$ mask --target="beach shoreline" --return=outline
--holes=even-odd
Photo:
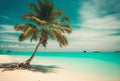
[[[70,75],[73,74],[68,71],[61,68],[62,69],[55,68],[53,72],[47,73],[38,72],[34,72],[27,70],[19,70],[21,69],[10,71],[6,71],[2,72],[3,69],[0,69],[0,81],[72,81],[76,79],[77,78],[71,78],[71,77],[75,75]],[[0,56],[0,63],[6,63],[19,62],[17,61],[21,62],[24,61],[22,60],[26,58],[20,58],[15,56],[1,55]],[[46,65],[48,65],[47,63]],[[72,76],[70,77],[68,76]],[[76,81],[78,81],[77,79]]]
[[[104,76],[100,76],[96,75],[87,74],[81,71],[77,71],[71,70],[74,69],[72,68],[77,69],[77,66],[73,65],[75,64],[69,63],[64,63],[61,58],[61,62],[60,63],[57,59],[56,62],[56,63],[52,61],[49,61],[49,59],[45,60],[44,58],[44,61],[46,62],[41,61],[43,60],[42,58],[39,63],[38,60],[36,62],[36,58],[32,63],[32,64],[49,65],[55,65],[59,67],[62,67],[60,68],[55,68],[53,72],[47,73],[38,72],[34,72],[26,70],[20,70],[20,69],[12,71],[7,71],[1,72],[4,69],[0,69],[0,77],[0,81],[120,81],[120,79],[118,78],[112,77],[114,78]],[[18,62],[18,63],[23,61],[27,58],[25,57],[21,57],[21,58],[16,56],[0,55],[0,63],[7,63]],[[82,69],[82,65],[81,68],[78,69]],[[68,60],[67,62],[69,62]],[[71,67],[72,69],[70,69]],[[41,63],[42,62],[44,63]]]

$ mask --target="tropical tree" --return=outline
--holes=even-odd
[[[60,47],[68,45],[68,41],[66,37],[65,33],[69,33],[68,34],[72,33],[72,30],[69,24],[68,25],[68,21],[70,21],[70,18],[68,16],[64,16],[64,10],[60,9],[55,9],[53,3],[46,0],[47,1],[39,0],[38,1],[38,5],[37,5],[33,3],[29,4],[29,8],[32,10],[30,12],[26,13],[21,16],[23,20],[27,20],[30,22],[26,24],[18,24],[15,26],[15,30],[17,31],[21,31],[22,32],[20,36],[19,35],[19,40],[20,42],[26,40],[24,39],[30,38],[31,42],[32,40],[39,41],[31,57],[24,62],[20,63],[18,66],[20,67],[27,68],[31,67],[30,64],[36,53],[38,48],[40,45],[41,44],[45,47],[46,47],[48,39],[57,40],[60,46]]]

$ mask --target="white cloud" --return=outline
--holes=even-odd
[[[7,45],[1,45],[0,47],[3,48],[23,48],[25,47],[17,44],[12,45],[14,44],[9,44]]]
[[[11,18],[7,16],[3,15],[4,16],[0,16],[1,19],[2,17],[2,19],[14,22],[15,21]]]
[[[5,25],[1,24],[0,23],[0,28],[2,28],[0,31],[0,33],[21,33],[19,31],[15,31],[14,26],[15,25],[9,25],[5,24],[7,25],[3,24]]]
[[[1,16],[2,18],[9,19],[9,17],[5,16]]]
[[[31,41],[28,39],[21,42],[18,41],[18,37],[9,35],[6,35],[2,36],[2,37],[1,41],[14,43],[23,44],[32,44],[30,45],[34,44],[38,44],[37,43],[36,41],[29,42]]]
[[[90,0],[92,1],[88,1],[83,4],[82,7],[80,7],[78,11],[80,16],[79,15],[80,21],[82,18],[82,23],[79,24],[78,22],[77,26],[81,27],[78,29],[73,31],[73,32],[69,37],[71,40],[71,44],[68,46],[71,47],[72,51],[76,51],[87,50],[91,51],[94,50],[111,51],[118,50],[120,49],[120,45],[116,44],[119,43],[120,39],[120,36],[112,36],[112,34],[117,33],[118,33],[120,32],[116,30],[119,29],[120,29],[120,21],[116,19],[116,17],[112,15],[107,15],[103,17],[100,17],[99,14],[100,11],[98,12],[100,6],[100,2],[102,1],[96,0]],[[106,4],[108,3],[103,3]]]

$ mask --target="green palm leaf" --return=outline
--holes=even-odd
[[[34,15],[25,14],[21,17],[25,20],[27,20],[37,23],[39,25],[45,25],[47,22],[43,20],[42,20]]]
[[[38,13],[39,15],[40,11],[39,7],[36,7],[38,6],[33,3],[31,3],[30,5],[29,3],[29,8],[33,10],[36,14],[37,16],[39,16]]]
[[[20,31],[22,31],[22,33],[19,38],[19,41],[22,41],[31,36],[35,37],[36,34],[37,36],[38,30],[34,25],[30,24],[18,24],[15,26],[15,30]]]

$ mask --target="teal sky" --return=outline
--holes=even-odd
[[[39,51],[59,51],[57,52],[65,51],[69,51],[76,52],[85,50],[90,51],[98,50],[103,51],[111,51],[120,50],[120,0],[51,0],[54,4],[56,9],[64,9],[65,11],[65,15],[69,16],[71,19],[70,25],[71,25],[73,29],[73,33],[70,35],[68,35],[69,45],[66,47],[60,48],[56,41],[49,40],[48,43],[47,48],[45,49],[42,47],[39,48]],[[0,2],[0,49],[2,49],[4,51],[8,50],[17,51],[33,51],[35,46],[36,46],[37,42],[32,42],[32,43],[27,40],[23,42],[18,42],[18,37],[20,34],[20,32],[15,31],[14,28],[15,25],[21,23],[27,23],[27,21],[23,21],[20,17],[23,13],[28,12],[29,12],[28,5],[28,4],[32,2],[37,3],[37,0],[3,0],[1,1]]]

